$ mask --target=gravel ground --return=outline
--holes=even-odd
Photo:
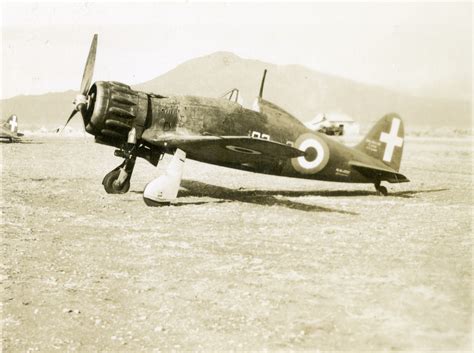
[[[348,351],[415,350],[472,351],[472,144],[470,139],[407,139],[402,170],[413,182],[389,186],[390,197],[377,197],[371,185],[325,183],[258,175],[187,161],[179,201],[174,207],[148,208],[143,202],[141,193],[146,184],[164,170],[168,157],[156,169],[142,160],[138,162],[128,195],[107,195],[100,184],[103,176],[121,162],[113,154],[113,149],[82,138],[36,138],[31,143],[2,145],[2,264],[1,279],[2,347],[5,352],[104,351],[138,352],[200,350],[341,350]]]

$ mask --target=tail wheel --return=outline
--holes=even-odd
[[[104,186],[105,191],[110,194],[120,194],[127,193],[130,187],[130,181],[129,179],[125,181],[121,187],[117,187],[116,183],[114,183],[118,178],[120,174],[120,168],[118,168],[108,173],[104,178],[102,183]]]
[[[387,188],[384,186],[376,186],[377,194],[378,195],[380,195],[387,196],[388,194]]]

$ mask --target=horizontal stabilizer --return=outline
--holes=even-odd
[[[381,181],[387,181],[391,183],[396,183],[409,182],[408,178],[394,170],[388,167],[383,167],[364,164],[359,162],[352,161],[348,163],[355,169],[365,176],[372,179],[376,180],[377,179]]]

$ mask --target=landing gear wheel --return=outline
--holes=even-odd
[[[381,182],[377,180],[378,181],[375,181],[374,185],[377,192],[377,195],[381,195],[386,196],[388,195],[388,192],[386,187],[381,185]]]
[[[108,173],[104,178],[102,182],[104,186],[105,191],[110,194],[122,194],[128,192],[130,187],[130,180],[129,178],[125,181],[121,187],[117,187],[117,185],[115,182],[118,178],[120,174],[120,168],[118,168]]]
[[[384,196],[387,196],[388,194],[387,188],[384,186],[380,186],[378,191],[379,191],[380,194]]]
[[[387,196],[388,194],[387,188],[384,186],[379,186],[381,185],[377,186],[376,185],[377,195],[381,196],[379,195]]]
[[[171,205],[171,202],[158,202],[145,197],[143,197],[143,199],[146,205],[152,207],[169,206]]]

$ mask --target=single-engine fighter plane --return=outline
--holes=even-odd
[[[323,134],[310,131],[303,123],[281,108],[262,98],[266,71],[263,77],[256,111],[244,108],[235,101],[222,98],[210,98],[190,96],[167,96],[137,91],[122,83],[99,81],[91,85],[97,45],[97,35],[95,35],[88,56],[79,93],[74,101],[75,108],[67,121],[66,125],[77,112],[81,113],[86,131],[95,136],[95,142],[116,147],[115,155],[124,158],[123,162],[103,178],[103,185],[108,194],[126,193],[129,189],[136,158],[141,157],[156,166],[165,153],[174,154],[165,174],[152,181],[145,187],[143,196],[147,205],[168,204],[176,198],[181,181],[183,168],[186,158],[226,167],[271,175],[348,183],[373,183],[379,194],[387,195],[387,190],[380,182],[398,183],[410,181],[399,172],[404,140],[404,128],[401,118],[396,114],[388,114],[381,118],[363,140],[353,148],[346,146]]]
[[[11,115],[7,120],[2,123],[1,128],[0,137],[0,141],[5,142],[20,142],[22,141],[21,136],[22,138],[23,134],[18,132],[18,119],[16,115]]]

